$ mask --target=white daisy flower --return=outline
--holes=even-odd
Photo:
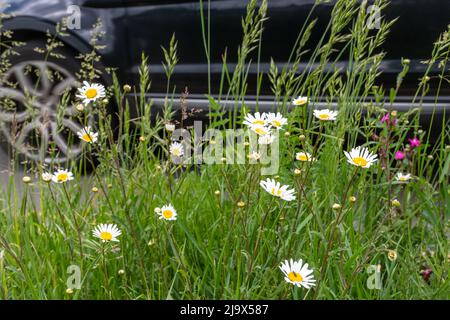
[[[306,104],[308,102],[308,98],[306,97],[300,96],[298,97],[292,101],[292,104],[296,106],[300,106]]]
[[[78,89],[78,94],[75,96],[82,100],[84,104],[87,104],[91,102],[95,102],[98,99],[104,98],[106,96],[105,92],[105,88],[103,85],[95,83],[91,83],[91,84],[86,81],[84,81],[82,87]]]
[[[411,178],[411,174],[404,174],[400,172],[398,172],[395,177],[397,181],[406,182],[410,180]]]
[[[120,241],[116,238],[121,235],[121,232],[115,224],[100,224],[94,228],[93,233],[94,236],[102,240],[102,242],[107,242],[111,241],[118,242]]]
[[[271,113],[267,114],[267,118],[266,120],[269,125],[277,129],[277,130],[281,129],[283,125],[287,124],[288,121],[286,117],[285,119],[282,114],[278,112],[279,113]]]
[[[310,153],[301,151],[301,152],[296,153],[296,160],[304,162],[308,162],[315,161],[315,160]]]
[[[327,109],[323,109],[321,110],[314,110],[313,112],[314,116],[320,120],[325,121],[332,121],[336,120],[337,114],[338,116],[338,111],[334,111]]]
[[[295,191],[294,189],[288,189],[289,185],[285,185],[281,186],[280,182],[275,182],[275,180],[268,178],[267,177],[266,181],[262,181],[260,182],[260,186],[266,190],[267,192],[276,197],[278,197],[286,201],[290,201],[295,199],[294,195]]]
[[[157,212],[156,212],[160,217],[160,219],[171,220],[176,220],[177,218],[177,213],[174,207],[170,204],[160,207],[162,208]]]
[[[42,180],[45,182],[50,182],[52,180],[53,176],[51,173],[47,172],[43,172],[41,175]]]
[[[293,284],[299,287],[303,287],[309,289],[315,285],[316,280],[314,279],[313,270],[308,268],[308,263],[303,264],[303,260],[301,259],[297,261],[293,261],[293,259],[289,259],[291,260],[286,260],[282,263],[280,267],[279,267],[285,276],[285,281],[289,283]]]
[[[251,126],[250,129],[256,133],[256,134],[260,136],[264,136],[270,133],[270,129],[264,125],[259,124],[255,124]]]
[[[257,112],[253,115],[249,113],[247,114],[246,115],[244,119],[243,124],[247,125],[247,126],[251,127],[254,125],[262,125],[262,126],[266,125],[266,120],[267,114],[265,113],[259,114],[261,113]]]
[[[262,145],[267,145],[272,144],[276,136],[269,134],[264,135],[258,138],[258,143]]]
[[[74,179],[72,172],[71,172],[66,169],[60,169],[56,171],[52,177],[53,182],[58,183],[63,183]]]
[[[77,132],[78,137],[85,142],[89,143],[93,143],[97,142],[98,138],[98,133],[91,130],[92,129],[88,126]]]
[[[347,158],[347,160],[350,164],[364,168],[368,168],[377,161],[377,155],[370,152],[367,148],[363,148],[359,146],[357,147],[352,149],[349,153],[345,151],[344,152],[344,153]]]
[[[170,145],[169,150],[170,154],[176,157],[182,157],[184,154],[184,149],[181,143],[175,142],[174,142]]]
[[[281,192],[279,197],[283,200],[288,201],[296,200],[295,199],[295,194],[294,196],[295,190],[293,189],[288,189],[289,186],[287,185],[285,185],[280,188]]]

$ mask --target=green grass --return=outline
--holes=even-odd
[[[391,108],[409,64],[404,60],[405,72],[399,76],[398,87],[390,91],[390,100],[384,99],[386,89],[373,86],[384,54],[378,50],[393,22],[382,21],[381,30],[369,31],[365,26],[366,10],[352,1],[337,1],[326,37],[312,49],[309,63],[318,62],[318,68],[300,74],[297,69],[314,23],[307,20],[292,51],[292,66],[278,70],[273,63],[269,75],[274,94],[274,106],[289,120],[279,136],[279,171],[270,177],[295,189],[296,200],[288,202],[272,196],[260,187],[262,164],[176,165],[169,158],[170,133],[163,126],[178,117],[173,111],[173,92],[180,91],[169,82],[178,59],[175,37],[163,52],[168,81],[165,109],[155,121],[151,122],[152,102],[139,93],[136,98],[140,118],[130,119],[128,111],[131,100],[117,80],[108,90],[109,100],[89,105],[82,114],[98,115],[99,143],[86,146],[83,160],[65,165],[75,173],[75,179],[64,184],[46,183],[40,177],[41,172],[56,169],[37,164],[24,168],[33,181],[22,185],[22,195],[13,177],[3,193],[0,220],[0,298],[5,299],[447,299],[449,290],[448,225],[450,202],[449,170],[450,156],[448,121],[435,125],[441,129],[440,139],[432,145],[428,142],[431,128],[419,128],[420,109],[391,115],[399,121],[394,127],[379,121]],[[210,98],[210,128],[224,130],[240,124],[247,111],[244,101],[248,80],[246,71],[252,55],[257,55],[266,14],[265,4],[258,8],[251,0],[243,26],[243,40],[236,69],[229,70],[225,59],[220,98]],[[284,260],[289,258],[305,260],[313,270],[317,285],[309,290],[286,283],[279,267]],[[379,161],[367,170],[348,164],[343,152],[362,143],[379,155]],[[337,101],[339,113],[337,121],[320,122],[312,116],[315,96]],[[449,30],[435,44],[428,65],[443,63],[441,85],[447,85],[445,70],[448,66]],[[102,243],[91,234],[98,223],[115,223],[122,232],[117,243]],[[343,78],[335,67],[334,48],[343,45],[353,66]],[[67,293],[68,268],[72,264],[81,268],[81,288]],[[413,135],[421,139],[421,146],[410,150],[406,161],[394,161],[394,152],[404,148]],[[114,99],[119,107],[120,129],[115,140],[107,109]],[[179,215],[176,221],[159,220],[154,209],[172,203]],[[130,88],[137,92],[151,92],[149,71],[143,56],[140,88]],[[429,86],[426,73],[419,83],[415,103],[420,103]],[[379,289],[370,288],[370,266],[379,266]],[[294,159],[299,150],[311,152],[317,161],[303,163]],[[299,95],[310,96],[309,106],[292,107],[290,100]],[[392,176],[397,172],[410,172],[414,177],[409,183],[398,183]],[[206,56],[209,51],[209,27],[202,19]],[[90,174],[82,178],[93,157],[99,162]],[[427,282],[419,272],[426,267],[434,271]],[[94,82],[97,73],[85,66],[85,76]],[[233,101],[235,106],[231,112],[221,107],[223,101]],[[396,250],[398,257],[392,262],[388,257],[388,250]],[[83,57],[92,67],[95,56]],[[401,206],[392,206],[392,199],[398,199]],[[375,1],[383,8],[385,1]]]

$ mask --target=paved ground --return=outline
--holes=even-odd
[[[11,172],[11,167],[9,163],[9,159],[7,154],[0,148],[0,172],[3,189],[5,189],[8,185],[8,183],[10,179],[13,175]],[[21,181],[24,174],[22,170],[18,171],[15,176],[14,174],[14,178],[17,182]]]
[[[0,175],[1,179],[0,198],[0,210],[7,207],[7,203],[3,202],[8,199],[7,195],[9,191],[12,200],[15,192],[16,199],[19,201],[18,206],[19,204],[26,186],[22,180],[25,175],[29,175],[32,179],[33,182],[28,186],[28,195],[31,196],[34,201],[34,205],[39,211],[39,193],[38,182],[40,178],[33,173],[28,173],[24,172],[23,167],[17,167],[15,173],[11,169],[11,165],[9,162],[9,156],[0,147]],[[90,176],[83,176],[79,182],[83,187],[90,187]]]
[[[15,173],[12,172],[10,163],[8,155],[0,147],[0,172],[2,187],[0,190],[1,195],[0,199],[7,199],[8,188],[12,197],[15,191],[17,199],[21,199],[22,196],[25,189],[25,185],[22,180],[25,174],[22,168],[17,168]],[[38,196],[38,190],[35,184],[31,184],[28,190],[34,201],[35,205],[39,205]],[[14,188],[9,188],[12,186],[11,182],[14,182]],[[34,181],[37,177],[32,176]],[[4,207],[7,204],[3,204]]]

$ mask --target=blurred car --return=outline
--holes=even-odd
[[[138,86],[139,77],[138,70],[143,52],[147,55],[152,79],[152,95],[156,105],[161,105],[166,91],[166,80],[162,60],[161,45],[167,46],[172,35],[177,35],[179,61],[173,78],[178,94],[188,87],[190,102],[194,107],[208,109],[208,102],[204,95],[208,90],[208,66],[204,51],[200,20],[200,2],[194,0],[7,0],[8,6],[3,11],[15,16],[4,21],[3,29],[14,31],[14,37],[28,44],[17,49],[20,55],[11,57],[11,67],[6,76],[8,81],[17,83],[16,88],[6,87],[4,80],[0,92],[0,97],[11,97],[20,104],[25,99],[25,95],[31,93],[37,97],[32,113],[29,107],[17,107],[14,113],[0,104],[0,117],[1,129],[9,144],[29,159],[47,162],[55,161],[48,154],[47,149],[50,144],[57,149],[57,161],[63,162],[78,156],[82,150],[80,145],[69,148],[68,133],[79,130],[80,124],[66,116],[63,122],[66,132],[58,130],[56,123],[56,106],[63,91],[77,84],[75,74],[79,68],[78,54],[94,50],[90,44],[91,28],[101,18],[104,35],[100,42],[106,46],[97,52],[102,56],[101,68],[112,67],[116,68],[120,82]],[[382,74],[379,81],[386,88],[394,87],[397,74],[402,70],[401,57],[410,59],[410,71],[403,84],[394,108],[401,111],[413,107],[409,101],[426,66],[420,62],[430,56],[433,43],[449,24],[450,1],[430,0],[395,0],[381,13],[389,19],[399,17],[383,47],[387,54],[381,66]],[[268,72],[271,57],[281,66],[287,62],[298,33],[313,6],[314,0],[269,0],[268,17],[263,35],[259,69],[254,63],[249,70],[249,76],[255,78],[258,72]],[[241,20],[246,11],[247,0],[210,0],[211,55],[210,68],[213,95],[218,93],[220,77],[222,70],[222,54],[226,49],[228,67],[232,68],[241,39]],[[425,99],[422,104],[422,120],[426,126],[436,108],[435,119],[440,120],[445,110],[450,111],[450,91],[447,85],[441,92],[442,96],[438,102]],[[66,59],[45,58],[33,49],[45,46],[47,32],[59,39],[66,45],[60,51]],[[81,17],[80,28],[67,29],[68,36],[59,37],[56,31],[56,24],[70,14],[68,8],[72,5],[79,6]],[[319,40],[328,23],[334,1],[320,5],[315,11],[318,21],[310,42],[315,43]],[[36,87],[36,78],[30,68],[40,72],[57,71],[62,76],[51,83],[44,81]],[[263,110],[272,107],[269,85],[263,85],[258,106]],[[249,86],[246,105],[255,106],[256,88]],[[101,81],[108,84],[110,80],[104,72]],[[308,66],[304,63],[300,65],[300,73]],[[209,1],[203,1],[205,12]],[[12,136],[13,123],[16,130]],[[349,62],[342,60],[342,66]],[[431,75],[439,71],[432,70]]]

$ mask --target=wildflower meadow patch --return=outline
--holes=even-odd
[[[307,21],[292,49],[292,60],[280,70],[273,62],[263,76],[273,92],[269,108],[249,107],[246,92],[248,67],[259,65],[254,56],[262,44],[268,1],[249,1],[244,19],[237,63],[230,69],[224,56],[220,94],[204,93],[209,103],[205,117],[198,119],[189,95],[171,82],[178,61],[176,35],[163,47],[162,56],[167,85],[162,109],[156,109],[152,97],[151,75],[148,58],[143,53],[138,87],[119,82],[113,70],[97,70],[98,57],[96,50],[79,56],[80,64],[76,88],[61,93],[55,118],[47,124],[58,138],[34,148],[43,155],[39,161],[22,160],[19,147],[11,149],[10,179],[2,186],[0,224],[0,299],[432,299],[448,299],[449,288],[449,261],[448,232],[450,208],[450,126],[447,118],[432,127],[422,127],[420,106],[401,113],[392,106],[408,69],[408,60],[403,60],[397,88],[380,88],[376,83],[385,54],[379,49],[394,22],[380,18],[378,29],[367,29],[367,1],[337,1],[332,14],[328,36],[320,43],[306,45],[315,21]],[[441,86],[448,86],[449,28],[435,42],[410,105],[419,105],[430,87],[426,77],[432,66],[441,65]],[[338,72],[334,52],[349,56],[353,63],[342,77]],[[1,112],[20,116],[11,96],[1,94]],[[50,36],[43,55],[55,58],[59,47]],[[57,73],[39,75],[40,81],[52,81]],[[10,55],[21,44],[4,43]],[[110,75],[112,84],[102,83],[100,72]],[[307,62],[302,61],[304,49],[313,52]],[[67,156],[59,157],[57,146],[63,144]],[[300,62],[315,66],[300,72]],[[46,137],[45,121],[37,129]],[[431,130],[438,131],[438,139],[430,139]],[[388,4],[384,0],[374,1],[380,8]],[[31,119],[17,128],[35,125]],[[136,107],[138,115],[130,115],[131,105]],[[210,38],[202,28],[205,41]]]

